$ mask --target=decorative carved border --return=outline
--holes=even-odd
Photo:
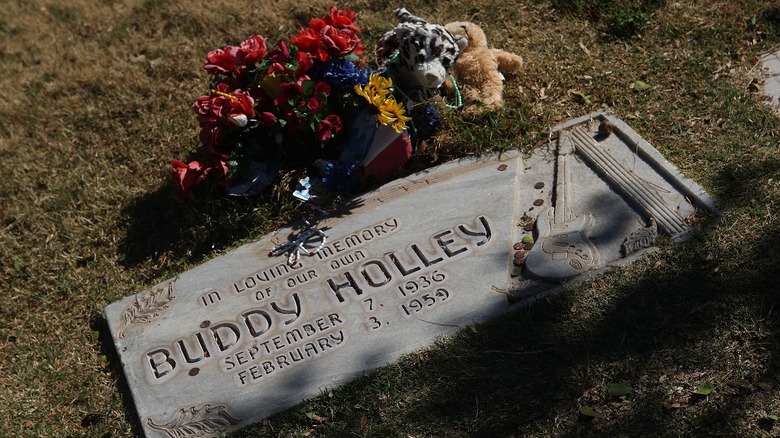
[[[125,330],[132,324],[138,324],[149,323],[159,316],[160,313],[168,308],[171,302],[176,298],[175,287],[176,278],[170,281],[165,285],[159,285],[137,295],[135,300],[122,314],[119,328],[117,334],[119,338],[124,338]]]
[[[208,404],[203,404],[178,409],[167,421],[157,424],[151,418],[147,419],[147,425],[153,429],[164,433],[171,438],[184,438],[210,436],[225,432],[228,428],[240,424],[241,420],[233,417],[228,411],[226,407],[221,405],[215,406]]]

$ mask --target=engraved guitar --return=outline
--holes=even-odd
[[[525,259],[525,265],[529,274],[544,280],[558,282],[583,273],[598,267],[600,258],[598,250],[586,235],[594,220],[590,213],[577,215],[570,208],[570,172],[567,160],[573,151],[571,137],[560,135],[556,159],[555,207],[548,207],[547,211],[540,214],[536,221],[537,240]]]

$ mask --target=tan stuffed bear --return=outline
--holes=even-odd
[[[452,69],[452,74],[456,80],[462,96],[464,105],[463,112],[464,117],[473,118],[486,111],[494,111],[502,108],[504,104],[503,95],[503,74],[511,75],[517,73],[523,66],[522,57],[502,50],[489,48],[484,31],[476,24],[469,22],[453,22],[445,25],[445,29],[455,37],[462,36],[468,40],[468,44],[460,53]],[[447,85],[448,94],[453,95],[455,91],[453,86],[448,80]]]

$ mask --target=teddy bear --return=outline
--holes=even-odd
[[[523,60],[521,56],[498,49],[489,48],[484,31],[476,23],[461,21],[446,24],[444,28],[455,37],[464,37],[468,41],[466,47],[462,49],[452,68],[452,74],[458,84],[464,105],[462,113],[465,118],[473,118],[487,111],[494,111],[503,108],[503,74],[510,75],[516,74],[523,67]],[[446,84],[446,91],[451,96],[457,94],[458,89],[449,80]]]

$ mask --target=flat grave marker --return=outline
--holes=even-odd
[[[761,56],[760,61],[763,65],[763,70],[765,74],[763,86],[761,90],[763,94],[769,98],[769,103],[776,108],[780,106],[780,47],[774,51],[768,52]]]
[[[349,214],[321,219],[314,225],[328,237],[313,232],[306,248],[319,250],[290,267],[285,256],[269,257],[269,250],[302,234],[302,227],[282,229],[140,293],[104,307],[104,311],[143,430],[149,436],[211,436],[251,424],[398,359],[468,325],[486,321],[561,287],[652,249],[659,232],[680,240],[691,231],[684,219],[702,210],[717,214],[713,201],[694,183],[683,176],[654,149],[614,116],[597,113],[554,128],[551,142],[524,159],[518,152],[462,159],[390,183],[355,200]],[[611,130],[605,137],[597,131],[607,121]]]

